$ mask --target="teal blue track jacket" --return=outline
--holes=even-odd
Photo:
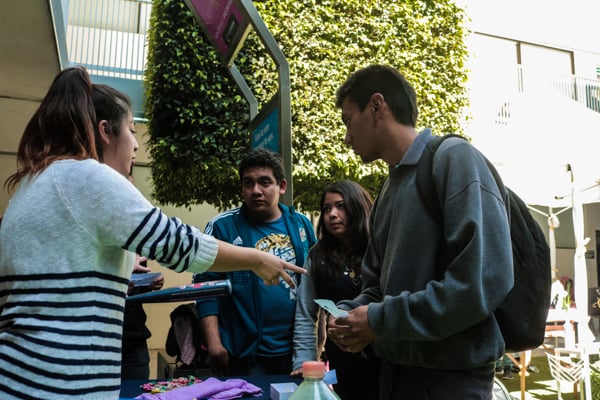
[[[231,296],[198,300],[197,307],[199,319],[213,314],[219,316],[219,331],[223,345],[234,359],[254,358],[257,354],[258,347],[261,340],[270,340],[263,336],[263,318],[261,305],[263,301],[277,301],[277,309],[283,313],[283,320],[289,313],[290,327],[289,348],[281,348],[281,355],[291,353],[291,336],[293,329],[295,306],[295,295],[285,294],[275,299],[262,299],[260,291],[261,279],[251,271],[238,271],[226,273],[218,273],[208,272],[194,275],[194,282],[199,282],[223,279],[230,279],[233,287]],[[256,228],[256,224],[247,216],[246,205],[221,213],[208,223],[205,232],[223,241],[246,247],[254,247],[250,232]],[[296,255],[296,265],[303,266],[310,249],[316,242],[313,226],[307,218],[290,207],[280,204],[286,228]]]

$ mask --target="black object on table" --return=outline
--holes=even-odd
[[[293,382],[299,385],[303,380],[300,378],[293,378],[288,375],[268,375],[264,376],[260,376],[222,377],[218,379],[224,380],[236,378],[245,380],[259,387],[264,391],[261,397],[246,397],[249,399],[261,399],[266,400],[270,399],[270,384],[275,383],[282,383]],[[127,380],[123,381],[122,380],[120,398],[133,398],[145,392],[141,389],[141,385],[150,381],[151,380]],[[204,379],[201,376],[200,379]]]
[[[219,280],[203,282],[182,286],[166,288],[160,290],[147,292],[126,297],[126,302],[133,303],[135,302],[150,303],[176,302],[193,300],[210,297],[225,296],[231,294],[232,286],[229,279]]]

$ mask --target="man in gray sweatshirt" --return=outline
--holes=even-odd
[[[434,158],[432,178],[442,209],[443,221],[438,221],[430,214],[417,189],[416,168],[426,145],[432,137],[431,130],[416,131],[418,111],[414,89],[396,69],[386,66],[374,65],[355,71],[338,90],[336,102],[347,130],[345,141],[366,163],[381,159],[389,165],[389,175],[381,189],[371,215],[371,238],[362,265],[363,286],[361,294],[352,301],[341,302],[338,306],[350,311],[348,318],[330,319],[328,334],[343,350],[356,352],[371,344],[377,356],[382,359],[381,399],[491,399],[496,360],[502,356],[505,344],[493,312],[513,286],[513,263],[509,227],[504,199],[482,155],[466,141],[459,138],[450,138],[442,143]]]

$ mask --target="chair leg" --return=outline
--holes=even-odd
[[[559,400],[563,400],[561,393],[561,384],[559,380],[556,380],[557,388],[557,399]]]
[[[517,361],[513,354],[507,353],[506,354],[509,358],[513,364],[519,368],[520,388],[521,396],[521,400],[525,400],[526,396],[526,379],[525,381],[526,373],[526,367],[527,351],[522,351],[519,356],[519,361]]]

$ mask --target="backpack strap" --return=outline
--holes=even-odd
[[[434,155],[444,140],[454,137],[466,140],[466,138],[457,134],[447,134],[443,136],[434,136],[427,144],[417,165],[417,189],[426,208],[435,221],[443,221],[442,208],[438,200],[438,194],[432,180]],[[496,169],[490,161],[484,157],[487,165],[505,201],[508,216],[510,222],[510,208],[508,191]]]
[[[442,212],[442,208],[438,201],[438,194],[434,185],[432,177],[433,171],[433,162],[435,154],[440,145],[447,139],[453,137],[461,138],[467,140],[463,137],[456,134],[448,134],[443,136],[435,136],[428,142],[418,163],[416,176],[417,184],[417,189],[426,209],[435,221],[442,221],[443,217]]]
[[[427,144],[417,165],[416,180],[417,190],[422,200],[429,215],[438,223],[441,230],[444,230],[443,217],[443,208],[439,200],[439,196],[433,182],[433,163],[435,154],[443,141],[454,136],[466,140],[466,138],[456,134],[447,134],[443,136],[434,136]],[[436,270],[435,274],[435,278],[441,280],[450,261],[445,243],[443,243],[437,252]],[[487,165],[491,172],[504,198],[508,217],[510,223],[510,208],[508,192],[504,186],[500,177],[494,166],[488,159],[484,157]]]

